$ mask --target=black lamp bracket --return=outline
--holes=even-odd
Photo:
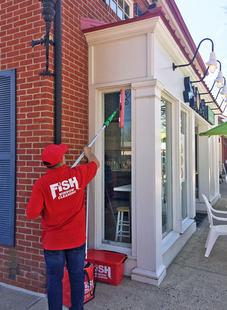
[[[213,112],[213,110],[219,110],[221,107],[224,101],[224,99],[223,99],[220,105],[221,106],[216,107],[218,108],[212,108],[214,109],[210,108]]]
[[[208,66],[204,74],[203,78],[197,81],[191,81],[191,83],[197,83],[202,82],[205,78],[209,69],[209,68]]]
[[[201,40],[199,44],[193,57],[193,58],[190,63],[181,65],[175,65],[173,62],[172,67],[174,72],[175,70],[175,69],[179,67],[183,67],[188,66],[192,64],[197,54],[201,44],[203,41],[208,40],[212,43],[212,53],[214,50],[214,45],[213,41],[209,38],[204,38],[206,39]]]
[[[200,93],[200,95],[206,95],[211,93],[213,89],[216,82],[214,80],[214,82],[209,92],[205,93]]]
[[[208,103],[206,104],[211,103],[217,100],[218,97],[220,92],[223,88],[225,86],[222,86],[219,90],[215,99],[215,100],[209,102],[205,102]],[[225,84],[223,85],[226,85],[226,81],[225,79]]]
[[[30,44],[32,47],[33,47],[39,44],[42,45],[43,43],[45,47],[46,46],[46,42],[47,38],[46,40],[46,34],[43,39],[42,37],[40,40],[36,41],[32,40]],[[51,40],[49,40],[49,44],[52,46],[55,46],[55,42],[54,42]]]
[[[43,7],[41,11],[45,22],[46,22],[46,32],[45,36],[38,41],[31,40],[33,41],[29,44],[33,47],[39,44],[42,45],[43,43],[46,49],[46,71],[39,73],[40,76],[44,76],[46,75],[50,76],[54,76],[54,73],[51,73],[49,70],[49,45],[53,46],[55,45],[53,41],[50,38],[50,34],[51,22],[52,22],[55,15],[55,11],[53,8],[56,3],[59,0],[38,0],[43,3]]]

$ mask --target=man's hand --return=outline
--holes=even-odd
[[[98,160],[94,154],[92,153],[91,152],[91,147],[85,146],[84,149],[85,156],[86,156],[89,161],[89,162],[94,161],[96,164],[98,169],[100,166],[100,164]]]
[[[89,159],[89,157],[91,153],[91,147],[85,146],[84,149],[85,156]]]

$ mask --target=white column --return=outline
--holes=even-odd
[[[163,85],[156,80],[152,80],[132,84],[132,109],[133,120],[132,127],[133,131],[132,156],[133,165],[132,178],[132,233],[133,253],[137,259],[137,267],[132,270],[132,279],[151,284],[159,285],[165,276],[166,272],[166,268],[162,263],[162,215],[161,192],[161,98],[161,92]]]
[[[211,201],[213,205],[217,200],[219,196],[219,153],[219,136],[213,136],[209,138],[211,141],[211,151],[212,155],[211,170],[211,180],[210,187]]]

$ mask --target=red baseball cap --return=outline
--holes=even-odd
[[[43,164],[47,166],[47,167],[51,167],[54,166],[60,162],[64,154],[67,150],[68,148],[66,144],[60,144],[58,145],[54,144],[50,144],[52,145],[48,145],[43,151],[41,155]]]

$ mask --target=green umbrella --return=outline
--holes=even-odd
[[[225,122],[205,132],[198,134],[201,136],[208,136],[210,137],[212,135],[225,135],[226,137],[227,133],[227,122]]]

